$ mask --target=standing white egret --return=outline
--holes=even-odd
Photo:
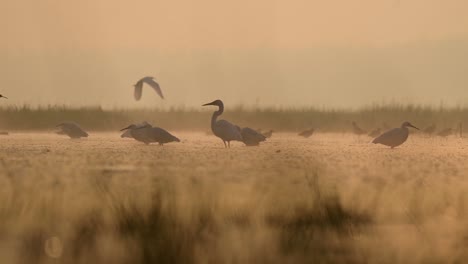
[[[393,149],[393,148],[398,146],[404,143],[407,139],[409,134],[409,130],[408,127],[411,127],[419,130],[420,129],[408,122],[404,122],[401,126],[402,127],[392,129],[384,133],[378,137],[373,140],[372,143],[376,144],[380,144],[384,145],[389,146]]]
[[[142,93],[143,84],[145,83],[152,87],[161,98],[164,99],[164,97],[161,89],[159,85],[155,80],[154,82],[154,77],[148,76],[141,79],[134,85],[135,89],[134,90],[134,96],[137,101],[141,99]]]
[[[181,142],[178,138],[174,136],[167,131],[161,128],[157,127],[152,127],[149,123],[143,122],[145,123],[137,125],[133,124],[120,131],[129,130],[132,137],[136,140],[142,142],[146,144],[155,143],[159,143],[160,146],[166,143],[175,142]]]
[[[65,122],[58,125],[56,126],[62,129],[56,133],[58,134],[65,135],[66,135],[73,139],[76,139],[84,137],[88,137],[88,133],[83,130],[77,123],[71,122]]]
[[[218,111],[215,111],[212,116],[211,123],[211,128],[214,135],[222,139],[224,144],[226,148],[230,146],[230,141],[242,141],[242,136],[240,132],[236,126],[229,122],[225,120],[217,120],[218,116],[222,114],[224,110],[224,103],[220,100],[214,100],[216,101],[202,105],[203,106],[214,105],[219,107]]]

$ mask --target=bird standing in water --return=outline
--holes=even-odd
[[[237,126],[225,120],[216,120],[224,111],[224,103],[220,100],[216,100],[212,102],[201,106],[207,106],[211,105],[218,106],[218,110],[213,113],[211,120],[211,128],[214,135],[220,138],[223,142],[226,148],[230,147],[230,141],[243,141],[242,136]]]
[[[409,130],[408,127],[411,127],[419,130],[420,129],[408,122],[404,122],[401,126],[402,127],[392,129],[384,133],[378,137],[373,140],[372,143],[376,144],[380,144],[388,146],[392,148],[396,147],[404,143],[407,139],[409,134]]]

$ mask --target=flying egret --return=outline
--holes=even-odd
[[[149,124],[145,122],[147,124],[143,124],[137,125],[133,124],[123,129],[120,131],[129,130],[132,137],[136,140],[142,142],[146,144],[155,143],[155,142],[160,144],[158,145],[162,145],[166,143],[175,142],[181,142],[178,138],[174,136],[167,131],[163,129],[158,127],[154,127]]]
[[[143,84],[145,83],[152,87],[161,98],[164,99],[164,97],[162,93],[162,91],[159,85],[155,80],[154,82],[154,77],[148,76],[139,80],[134,86],[135,87],[134,92],[134,96],[137,101],[141,99],[142,93]]]
[[[301,136],[305,138],[309,138],[315,131],[315,129],[311,128],[312,129],[305,130],[299,133],[298,136]]]
[[[64,135],[66,135],[73,139],[77,139],[83,137],[88,137],[88,133],[83,130],[77,123],[71,122],[65,122],[55,126],[61,128],[61,130],[57,132],[57,134]]]
[[[372,143],[376,144],[380,144],[384,145],[389,146],[393,149],[393,148],[398,146],[404,143],[407,139],[409,134],[409,130],[408,127],[411,127],[419,130],[420,129],[408,122],[404,122],[401,126],[400,128],[395,128],[388,131],[379,136],[372,141]]]
[[[215,111],[212,116],[211,123],[211,128],[214,135],[222,139],[225,146],[225,148],[230,147],[230,141],[243,141],[242,136],[240,132],[236,126],[229,122],[225,120],[217,120],[218,117],[223,113],[224,109],[224,103],[220,100],[216,100],[212,102],[202,105],[203,106],[214,105],[219,107],[218,111]]]
[[[353,130],[354,134],[359,135],[366,134],[366,131],[362,129],[357,125],[355,121],[352,122]]]
[[[265,141],[266,141],[266,137],[260,133],[248,127],[241,128],[238,126],[235,127],[240,131],[242,137],[242,141],[245,145],[250,146],[258,146],[260,142]]]

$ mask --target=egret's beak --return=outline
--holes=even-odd
[[[120,131],[124,131],[130,128],[132,126],[127,126],[129,127],[126,127],[120,130]]]
[[[409,126],[418,130],[420,130],[420,129],[416,127],[411,124],[409,124]]]
[[[201,105],[203,106],[216,105],[214,100],[213,102]]]
[[[7,97],[3,96],[0,97],[2,98],[9,99]]]

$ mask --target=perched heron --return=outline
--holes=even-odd
[[[312,129],[305,130],[299,133],[298,136],[301,136],[305,138],[310,138],[308,137],[312,136],[315,131],[315,129],[311,128]]]
[[[132,129],[126,129],[124,133],[121,136],[121,138],[135,138],[132,135]],[[131,124],[129,127],[133,125],[134,125],[136,129],[137,128],[143,127],[148,125],[150,126],[152,125],[145,121],[144,122],[137,124]]]
[[[420,129],[408,122],[404,122],[401,126],[400,128],[395,128],[383,133],[383,134],[379,136],[372,141],[372,143],[376,144],[380,144],[384,145],[389,146],[393,149],[393,148],[398,146],[404,143],[407,139],[409,134],[409,130],[408,127],[411,127],[419,130]]]
[[[362,129],[357,125],[355,121],[352,122],[353,129],[353,133],[357,135],[362,135],[367,133],[366,131]]]
[[[266,141],[266,137],[260,133],[248,127],[241,128],[237,126],[236,127],[240,132],[242,137],[242,141],[245,145],[250,146],[258,146],[260,142],[265,141]]]
[[[83,130],[77,123],[71,122],[65,122],[58,125],[56,126],[62,129],[56,133],[62,135],[66,135],[73,139],[76,139],[84,137],[88,137],[88,133]]]
[[[145,83],[152,87],[161,98],[164,99],[164,97],[162,93],[162,91],[159,85],[155,80],[154,82],[154,77],[149,76],[141,79],[133,86],[135,87],[134,94],[135,100],[137,100],[137,101],[141,99],[142,93],[143,84]]]
[[[448,128],[444,129],[437,133],[437,135],[441,137],[445,137],[449,136],[453,134],[453,129],[451,128]]]
[[[271,137],[273,134],[274,130],[270,130],[268,131],[260,134],[264,135],[263,136],[267,138],[271,138]]]
[[[218,111],[215,111],[212,116],[211,123],[211,128],[214,135],[222,139],[224,144],[226,148],[230,146],[230,141],[243,141],[242,135],[236,126],[229,122],[225,120],[217,120],[218,117],[223,113],[224,109],[224,103],[220,100],[214,100],[216,101],[202,105],[203,106],[213,105],[219,107]]]
[[[142,142],[146,144],[155,143],[155,142],[160,144],[158,145],[162,145],[166,143],[175,142],[181,142],[178,138],[174,136],[167,131],[161,128],[152,126],[148,123],[144,122],[144,123],[137,125],[133,124],[121,130],[122,131],[126,130],[130,131],[130,135],[136,140]]]
[[[373,130],[367,135],[374,138],[380,135],[381,133],[381,129],[379,128],[377,128]]]
[[[422,130],[423,133],[428,134],[429,134],[429,135],[434,133],[436,130],[436,125],[434,124],[431,125]]]

